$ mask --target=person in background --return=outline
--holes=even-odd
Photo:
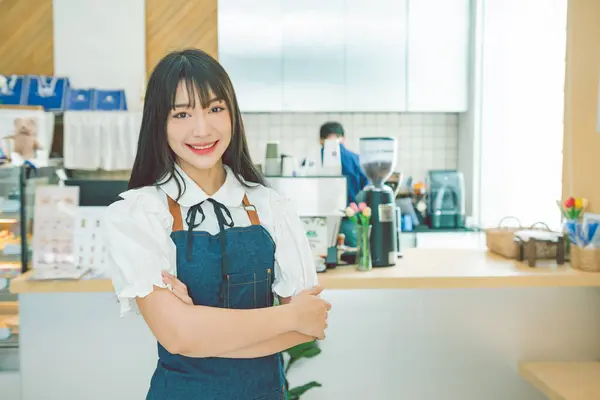
[[[338,138],[340,142],[340,155],[342,167],[342,173],[347,179],[347,204],[353,202],[357,202],[357,197],[362,190],[367,185],[368,180],[360,165],[359,159],[359,155],[347,149],[344,144],[345,135],[343,127],[339,122],[325,122],[320,129],[320,142],[322,147],[326,139]],[[345,236],[345,244],[352,247],[356,247],[356,230],[353,222],[344,216],[341,223],[340,230]],[[323,156],[323,146],[320,154]]]

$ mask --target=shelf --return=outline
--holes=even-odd
[[[519,363],[519,375],[544,394],[551,400],[581,400],[600,399],[600,362],[568,362],[562,363],[540,362]]]
[[[18,301],[3,301],[1,302],[0,303],[0,318],[8,316],[13,316],[18,314],[18,312],[19,306]]]
[[[6,264],[10,263],[10,264],[14,263],[22,261],[21,260],[21,254],[5,254],[1,252],[0,253],[0,264]],[[2,273],[3,269],[0,269],[0,274]]]
[[[0,279],[11,279],[16,277],[21,274],[21,264],[20,260],[11,262],[3,260],[0,260]],[[3,285],[0,283],[0,291]]]
[[[0,328],[10,328],[13,334],[18,334],[19,328],[19,318],[18,314],[6,314],[4,315],[0,314]]]
[[[0,211],[0,224],[11,225],[18,223],[21,217],[19,212],[18,211],[12,212],[4,212]]]
[[[0,308],[0,328],[2,339],[0,339],[0,348],[13,348],[18,347],[19,343],[18,335],[19,333],[19,317],[17,312],[9,313],[3,313]],[[8,338],[4,339],[6,334],[9,334]],[[2,302],[0,305],[6,303],[11,303],[9,302]]]
[[[19,347],[19,335],[14,334],[5,340],[0,340],[0,349],[3,349],[7,348],[14,349]]]

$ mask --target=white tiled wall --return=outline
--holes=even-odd
[[[396,169],[403,172],[405,177],[411,176],[415,179],[424,179],[428,169],[456,169],[458,153],[458,114],[449,113],[313,113],[247,113],[243,116],[251,154],[255,163],[263,163],[265,154],[265,142],[270,141],[279,141],[283,153],[302,158],[312,148],[319,148],[319,128],[325,121],[337,121],[343,125],[346,133],[346,145],[351,150],[358,151],[358,141],[359,137],[384,135],[395,136],[398,140],[398,160]]]

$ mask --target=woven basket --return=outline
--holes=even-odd
[[[519,250],[519,245],[515,240],[515,232],[523,230],[540,230],[551,231],[549,227],[543,222],[537,222],[528,227],[523,227],[518,218],[509,216],[501,219],[497,228],[490,228],[485,230],[486,236],[486,245],[489,250],[504,257],[514,259],[518,258]],[[555,258],[557,250],[555,244],[551,243],[538,242],[536,245],[536,258],[539,259]],[[514,220],[518,222],[518,227],[507,227],[501,225],[508,220]]]
[[[517,258],[519,251],[518,245],[514,240],[514,233],[520,230],[524,229],[519,220],[515,217],[503,217],[496,228],[490,228],[485,230],[487,248],[492,252],[507,258]],[[517,221],[518,225],[517,227],[507,227],[501,225],[507,220],[513,220]]]
[[[583,248],[572,244],[570,248],[571,254],[571,266],[576,269],[591,272],[600,272],[600,248]]]

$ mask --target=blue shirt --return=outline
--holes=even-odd
[[[356,202],[356,197],[361,190],[367,185],[368,180],[360,165],[359,159],[359,155],[345,148],[344,144],[340,144],[340,154],[342,169],[342,175],[347,178],[347,203]],[[323,157],[323,149],[321,149],[321,157]]]

